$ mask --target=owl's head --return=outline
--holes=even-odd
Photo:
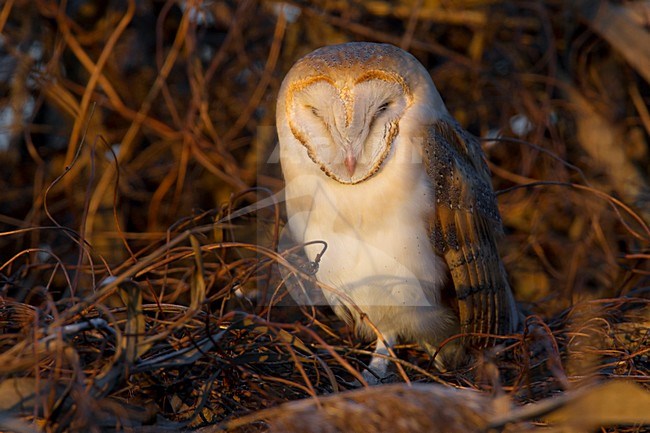
[[[296,140],[304,146],[309,156],[327,176],[343,184],[354,184],[364,181],[380,170],[385,159],[390,155],[395,139],[406,124],[430,124],[447,111],[426,69],[409,53],[393,45],[361,42],[322,47],[299,60],[289,71],[282,84],[278,98],[277,121],[280,140]]]

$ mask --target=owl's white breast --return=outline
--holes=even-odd
[[[393,152],[383,165],[381,170],[366,181],[353,185],[341,184],[329,178],[309,159],[303,146],[294,139],[281,140],[282,166],[285,177],[289,229],[296,242],[320,240],[327,242],[328,248],[321,260],[317,278],[323,283],[349,296],[370,318],[380,329],[393,328],[397,334],[418,337],[446,321],[446,315],[438,309],[440,287],[444,284],[446,264],[433,251],[428,232],[428,223],[434,208],[432,190],[419,154],[421,148],[398,137],[393,144]],[[323,246],[314,245],[305,248],[308,256],[312,261]],[[334,306],[343,301],[332,293],[326,293],[329,302]]]

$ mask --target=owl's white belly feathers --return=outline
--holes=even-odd
[[[301,242],[321,240],[327,242],[327,249],[320,262],[317,279],[333,290],[325,290],[325,296],[339,316],[352,320],[360,334],[368,338],[375,337],[374,331],[359,316],[360,309],[383,335],[392,338],[402,338],[408,341],[425,341],[434,345],[451,332],[454,321],[451,312],[439,304],[440,289],[445,279],[446,263],[434,253],[428,232],[427,222],[431,216],[433,197],[422,164],[388,164],[377,176],[354,186],[341,184],[301,164],[301,172],[285,189],[288,212],[288,225],[295,240]],[[308,257],[312,261],[322,249],[322,245],[316,244],[305,247]],[[359,310],[350,305],[351,300]],[[396,171],[390,175],[384,171]],[[284,170],[292,170],[285,165]]]

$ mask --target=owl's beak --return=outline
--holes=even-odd
[[[344,163],[347,169],[349,176],[352,177],[355,171],[357,162],[356,157],[350,152],[346,152],[346,157]]]

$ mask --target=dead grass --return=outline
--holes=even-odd
[[[647,388],[650,377],[649,344],[650,203],[648,139],[650,132],[647,44],[624,44],[602,28],[590,9],[558,1],[354,2],[323,1],[282,3],[274,1],[187,2],[184,11],[174,1],[119,2],[6,0],[0,7],[0,163],[0,431],[170,431],[216,424],[232,431],[299,431],[325,423],[325,414],[372,401],[372,394],[327,401],[317,418],[278,418],[260,408],[349,389],[370,353],[327,308],[295,305],[287,290],[313,287],[312,265],[302,262],[298,253],[277,254],[283,211],[280,205],[234,214],[282,189],[279,165],[273,158],[275,96],[284,74],[297,58],[323,44],[360,40],[391,42],[410,50],[428,67],[451,112],[472,132],[484,138],[506,230],[502,253],[518,298],[529,313],[525,333],[506,340],[472,370],[439,374],[432,369],[429,357],[415,347],[398,348],[402,379],[416,384],[435,382],[447,387],[385,390],[387,423],[408,407],[421,424],[405,425],[414,432],[436,417],[416,392],[423,392],[444,406],[448,387],[477,392],[477,431],[484,431],[503,410],[492,407],[500,395],[516,407],[587,387],[601,380],[622,378]],[[646,1],[628,1],[607,10],[643,36],[648,27]],[[547,419],[537,412],[511,431],[526,431]],[[458,414],[471,409],[474,397],[462,397]],[[643,431],[644,427],[620,427],[609,431]]]

